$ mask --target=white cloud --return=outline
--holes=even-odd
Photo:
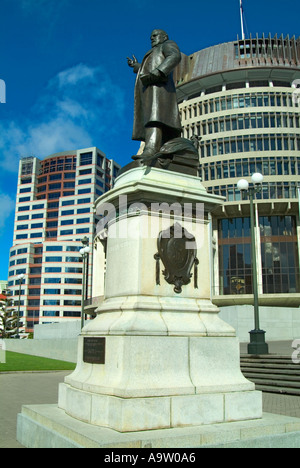
[[[93,67],[83,64],[79,64],[66,70],[59,72],[54,78],[50,80],[44,93],[29,112],[28,116],[25,120],[4,122],[0,122],[0,166],[6,170],[17,171],[19,158],[32,155],[42,158],[52,153],[90,146],[100,146],[103,138],[116,135],[118,127],[115,122],[124,120],[124,98],[122,90],[113,82],[101,66]]]
[[[58,82],[60,89],[68,85],[75,85],[79,82],[87,79],[94,81],[97,74],[101,69],[101,67],[97,67],[93,68],[81,63],[73,67],[63,71],[58,74],[52,82]]]

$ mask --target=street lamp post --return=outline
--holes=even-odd
[[[251,235],[252,270],[253,272],[252,277],[254,301],[254,322],[255,326],[254,330],[250,331],[250,342],[248,345],[248,354],[256,355],[269,353],[268,345],[265,341],[265,334],[266,332],[260,329],[259,316],[258,284],[257,277],[256,245],[255,238],[255,222],[254,199],[255,194],[260,192],[263,180],[263,175],[259,173],[254,173],[252,177],[253,186],[250,187],[248,181],[244,179],[240,180],[237,185],[238,188],[241,192],[244,200],[248,194],[250,201],[250,213]]]
[[[21,292],[21,287],[23,280],[25,276],[24,274],[20,274],[18,277],[19,285],[19,297],[18,306],[17,323],[17,333],[16,338],[18,339],[20,338],[19,331],[19,326],[20,314],[20,310]]]
[[[82,255],[83,261],[83,274],[82,289],[82,293],[81,314],[81,330],[83,329],[84,325],[84,303],[85,299],[86,281],[86,274],[87,262],[88,256],[90,252],[90,247],[88,247],[88,245],[89,241],[87,237],[84,237],[82,240],[83,248],[80,249],[80,254]]]

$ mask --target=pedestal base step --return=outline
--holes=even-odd
[[[104,449],[117,448],[137,449],[142,448],[218,448],[298,448],[300,444],[300,419],[265,413],[262,419],[257,420],[218,424],[185,428],[166,429],[129,433],[125,434],[109,429],[88,424],[77,420],[69,416],[55,405],[35,405],[33,406],[23,406],[22,411],[18,416],[17,438],[22,445],[29,448],[100,448]]]

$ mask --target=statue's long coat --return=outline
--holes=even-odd
[[[181,124],[176,97],[176,91],[172,75],[172,71],[181,62],[181,54],[179,49],[175,42],[167,40],[148,51],[139,67],[135,86],[134,109],[134,123],[132,140],[145,141],[145,127],[157,124],[162,124],[169,127],[170,133],[173,137],[180,136],[181,130]],[[144,86],[140,80],[141,75],[147,75],[157,68],[167,76],[167,82],[154,85]]]

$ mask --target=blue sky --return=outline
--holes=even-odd
[[[140,60],[150,47],[150,32],[156,28],[165,29],[171,38],[177,42],[182,52],[188,55],[203,48],[220,43],[235,40],[240,31],[239,0],[217,0],[208,2],[199,0],[129,0],[125,1],[117,0],[104,1],[96,0],[0,0],[0,78],[6,82],[6,103],[0,104],[0,240],[2,253],[0,259],[0,279],[7,279],[8,253],[13,236],[14,207],[16,194],[18,161],[22,157],[32,155],[42,158],[52,153],[91,146],[96,146],[122,165],[128,163],[139,147],[138,142],[131,141],[133,114],[134,74],[127,64],[126,57],[133,54]],[[299,3],[294,0],[281,1],[277,0],[243,0],[246,20],[246,33],[299,35]]]

